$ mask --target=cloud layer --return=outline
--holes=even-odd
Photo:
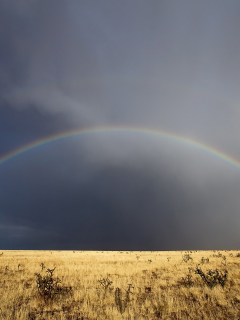
[[[199,141],[240,160],[239,139],[239,84],[240,80],[239,45],[239,1],[210,1],[193,2],[188,0],[172,4],[167,1],[147,1],[110,3],[106,1],[57,1],[3,0],[0,6],[0,156],[29,142],[67,130],[92,126],[122,125],[167,131]],[[240,182],[240,171],[218,157],[170,139],[142,134],[112,132],[84,135],[57,141],[31,150],[5,163],[0,166],[0,240],[5,248],[34,249],[161,250],[237,248],[239,240],[238,229],[238,217]]]

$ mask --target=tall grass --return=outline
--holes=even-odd
[[[158,252],[129,252],[63,251],[4,251],[0,256],[0,319],[36,320],[51,319],[81,320],[136,319],[240,319],[240,297],[239,290],[240,278],[239,269],[240,265],[239,252],[233,251],[218,251]]]

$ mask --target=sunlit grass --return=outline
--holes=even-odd
[[[34,320],[47,319],[92,319],[194,319],[238,319],[240,315],[240,296],[239,292],[240,276],[239,270],[240,264],[239,252],[233,251],[143,252],[139,251],[117,252],[77,251],[0,251],[0,319],[30,319]],[[43,289],[39,290],[39,282],[42,278],[48,283],[49,294],[43,294]],[[208,270],[212,270],[209,274]]]

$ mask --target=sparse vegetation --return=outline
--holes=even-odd
[[[184,278],[183,276],[180,281],[178,281],[179,284],[187,287],[191,287],[192,286],[194,282],[193,281],[192,276],[191,274],[187,274]],[[189,271],[190,273],[190,270]]]
[[[219,251],[218,254],[214,254],[211,256],[221,258],[223,256]]]
[[[209,263],[209,258],[206,258],[202,257],[200,261],[200,263],[204,264],[205,263]]]
[[[225,269],[224,273],[220,272],[218,269],[212,270],[208,270],[205,274],[197,265],[195,272],[197,274],[199,274],[205,284],[212,289],[214,287],[218,284],[219,284],[223,287],[224,287],[227,279],[228,271],[226,270]]]
[[[125,311],[127,306],[130,301],[130,294],[134,294],[131,291],[132,288],[135,288],[131,285],[133,284],[128,284],[128,288],[129,289],[125,290],[125,299],[122,298],[122,291],[121,289],[117,287],[115,291],[115,302],[121,314],[123,314]]]
[[[45,267],[45,266],[42,262],[40,265],[42,269],[42,272],[43,270]]]
[[[191,256],[189,255],[191,254],[185,254],[182,256],[182,260],[185,262],[188,262],[189,260],[193,260]]]
[[[228,258],[221,252],[188,251],[184,252],[141,252],[141,260],[136,260],[140,252],[91,252],[77,251],[73,252],[59,251],[4,251],[0,260],[0,319],[25,320],[61,319],[66,320],[108,320],[132,319],[136,320],[177,319],[238,319],[240,314],[240,296],[238,290],[240,284],[239,269],[240,262],[238,258],[237,252],[228,252]],[[193,261],[201,262],[194,267]]]
[[[53,273],[56,268],[56,267],[53,269],[47,269],[46,271],[47,275],[43,276],[39,273],[35,273],[37,286],[40,297],[43,298],[43,299],[45,303],[49,301],[49,300],[53,300],[56,296],[62,294],[71,293],[72,289],[71,287],[64,287],[60,286],[61,280],[58,278],[53,278]]]
[[[108,279],[108,278],[104,278],[97,281],[102,285],[105,290],[107,290],[112,283],[113,282]]]
[[[225,267],[227,264],[227,260],[225,256],[222,256],[223,261],[221,262]]]

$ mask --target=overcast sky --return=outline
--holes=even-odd
[[[94,0],[0,0],[0,159],[9,152],[34,141],[62,132],[93,127],[123,126],[163,131],[199,142],[240,161],[240,2],[236,0],[144,0]],[[240,233],[240,168],[226,162],[220,157],[175,139],[127,131],[115,132],[108,131],[75,136],[55,141],[29,150],[5,162],[0,165],[0,249],[119,250],[164,250],[239,249]]]

